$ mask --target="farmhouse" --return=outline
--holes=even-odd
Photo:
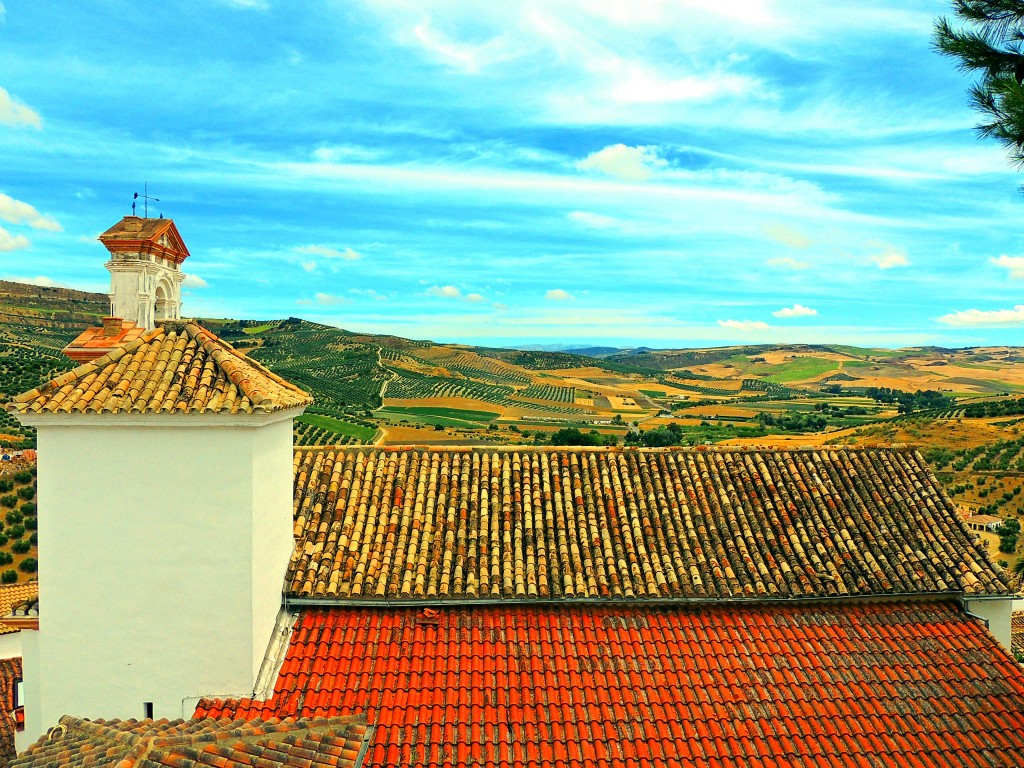
[[[26,732],[38,740],[14,765],[227,765],[740,766],[1014,766],[1024,753],[1024,669],[1009,655],[1012,591],[917,453],[908,449],[747,450],[739,449],[372,448],[292,450],[291,423],[311,398],[193,322],[168,321],[13,401],[12,412],[39,431],[40,628],[25,642]]]

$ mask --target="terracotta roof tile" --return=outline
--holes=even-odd
[[[66,716],[59,723],[11,764],[11,768],[60,768],[112,766],[119,768],[196,768],[200,766],[273,768],[277,766],[331,768],[360,768],[371,730],[362,716],[304,719],[241,720],[205,718],[192,720],[92,721]]]
[[[910,450],[878,449],[771,450],[361,449],[295,452],[295,547],[287,577],[287,591],[294,597],[375,600],[646,598],[678,599],[781,598],[916,593],[1009,593],[1005,577],[960,521],[950,501],[919,454]]]
[[[659,765],[704,767],[865,765],[874,768],[941,765],[1017,767],[1024,752],[1024,673],[980,624],[959,611],[955,603],[891,602],[876,604],[682,606],[481,606],[438,610],[362,608],[307,609],[301,612],[271,700],[200,701],[197,716],[260,717],[362,713],[376,726],[367,761],[372,765],[611,766]]]
[[[14,607],[39,598],[39,585],[37,581],[26,582],[0,586],[0,617],[8,615]]]
[[[110,353],[82,365],[31,391],[16,397],[7,407],[12,413],[250,413],[269,412],[311,404],[311,396],[242,354],[210,332],[195,323],[169,323]]]
[[[1011,648],[1014,653],[1024,655],[1024,611],[1020,611],[1012,613],[1011,624]]]
[[[15,732],[22,729],[24,723],[19,723],[16,710],[17,690],[17,684],[22,678],[22,658],[17,658],[0,659],[0,765],[5,766],[16,756],[15,743]]]

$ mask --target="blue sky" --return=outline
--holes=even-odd
[[[977,140],[964,93],[970,81],[930,47],[931,24],[950,4],[921,0],[690,0],[614,3],[565,0],[506,2],[212,0],[174,3],[46,3],[6,0],[0,7],[0,277],[103,291],[108,286],[104,250],[94,237],[129,212],[132,194],[144,187],[161,200],[149,212],[174,218],[191,252],[185,314],[261,318],[301,316],[354,330],[489,345],[583,343],[669,347],[771,342],[846,343],[880,346],[1018,344],[1024,340],[1023,180],[997,144]]]

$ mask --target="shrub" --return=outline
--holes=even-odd
[[[31,549],[31,545],[28,540],[22,540],[16,541],[13,543],[11,548],[14,553],[19,554],[25,554]]]
[[[5,584],[9,584],[17,582],[18,578],[18,573],[14,570],[4,570],[0,575],[0,582]]]
[[[0,479],[0,492],[6,493],[14,489],[14,484],[12,480],[8,479]]]
[[[20,512],[27,517],[36,515],[37,507],[34,502],[24,502],[19,508]]]
[[[4,551],[0,551],[0,565],[10,565],[13,561],[13,557],[11,553]]]
[[[28,530],[35,531],[37,528],[37,518],[33,516],[25,518],[23,523],[25,528]]]
[[[36,492],[34,486],[25,486],[18,489],[17,494],[20,498],[26,501],[30,500],[34,498]]]
[[[6,513],[5,519],[8,524],[16,524],[22,522],[24,516],[20,512],[15,510],[12,510]]]
[[[37,560],[34,558],[27,558],[21,562],[18,569],[26,573],[36,573],[38,566]]]
[[[0,497],[0,506],[9,508],[13,508],[18,502],[18,498],[16,494],[8,494]]]
[[[7,532],[8,537],[12,539],[20,539],[24,535],[26,530],[24,526],[19,523],[9,528]]]
[[[31,471],[27,470],[23,470],[14,474],[14,480],[19,483],[28,483],[32,481],[33,475]]]
[[[38,536],[37,532],[34,532],[30,535],[29,540],[30,544],[34,546],[38,544]]]

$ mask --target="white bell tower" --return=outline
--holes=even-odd
[[[136,323],[140,327],[150,331],[165,320],[177,320],[181,318],[181,285],[185,276],[180,267],[189,253],[172,220],[127,216],[98,237],[110,253],[110,259],[105,265],[111,276],[111,316]]]

